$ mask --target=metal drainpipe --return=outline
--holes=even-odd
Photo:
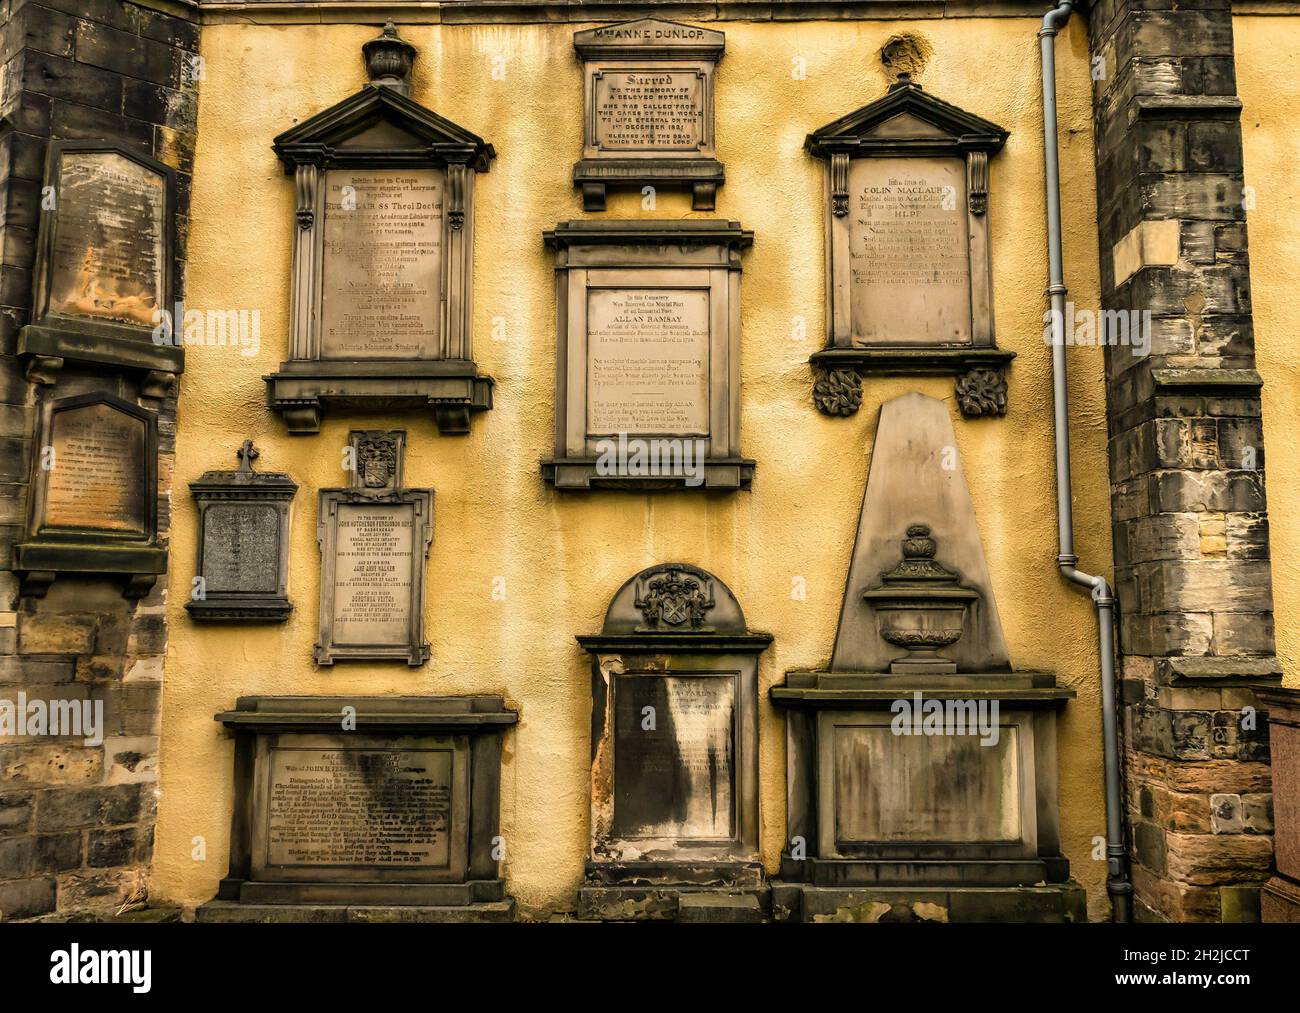
[[[1121,787],[1114,662],[1114,598],[1106,579],[1076,569],[1078,558],[1074,551],[1066,360],[1063,328],[1066,290],[1063,279],[1054,46],[1057,33],[1069,19],[1075,7],[1073,0],[1065,0],[1045,14],[1039,34],[1042,70],[1042,96],[1049,264],[1049,289],[1053,331],[1052,358],[1058,530],[1057,566],[1065,580],[1089,589],[1097,612],[1102,710],[1108,876],[1107,890],[1112,902],[1112,921],[1129,922],[1131,888],[1123,836],[1123,799]]]

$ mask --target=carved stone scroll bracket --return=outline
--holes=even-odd
[[[955,387],[958,404],[965,417],[1002,416],[1007,412],[1007,385],[1004,369],[974,368],[958,376]]]
[[[20,572],[20,596],[24,598],[44,598],[57,576],[55,571],[32,570]]]
[[[833,215],[840,218],[847,216],[849,209],[849,155],[844,152],[837,152],[832,154],[830,161],[831,187],[831,207]]]
[[[813,403],[825,415],[846,417],[854,414],[861,405],[863,394],[862,377],[869,374],[888,375],[952,375],[957,377],[955,392],[963,417],[1005,416],[1007,405],[1006,367],[1017,353],[1004,349],[984,347],[917,348],[878,346],[874,347],[827,348],[812,355],[809,362],[814,368]]]
[[[296,435],[311,435],[319,432],[323,413],[320,402],[314,399],[292,400],[285,399],[275,402],[272,407],[282,415],[289,433]]]
[[[147,596],[155,585],[158,575],[150,574],[132,574],[127,578],[123,593],[124,597],[131,600],[138,600]]]
[[[143,377],[140,386],[140,396],[155,399],[165,399],[176,391],[177,377],[175,373],[150,369]]]
[[[989,179],[988,166],[988,153],[984,151],[969,151],[967,155],[967,178],[968,204],[970,213],[977,216],[983,215],[987,212]]]
[[[856,413],[861,406],[863,391],[861,378],[855,370],[846,368],[822,371],[814,384],[813,393],[814,404],[823,414],[846,417]]]
[[[606,189],[604,183],[584,182],[581,187],[584,211],[604,211],[606,207]]]
[[[692,186],[692,207],[694,211],[715,211],[716,201],[717,183],[713,181],[703,182],[696,182]]]
[[[43,355],[32,355],[27,362],[25,376],[28,382],[39,385],[52,385],[56,383],[58,375],[63,368],[65,361],[62,357]]]

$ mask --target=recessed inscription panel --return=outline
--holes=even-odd
[[[849,244],[852,335],[856,345],[970,343],[972,335],[969,245],[964,162],[955,158],[872,158],[852,159],[849,174]]]
[[[147,423],[108,404],[101,403],[53,411],[50,439],[52,465],[47,476],[43,527],[66,527],[146,535],[147,517],[145,484]]]
[[[727,839],[734,836],[734,754],[735,682],[726,676],[646,676],[626,675],[617,677],[615,690],[614,755],[614,837],[623,838]]]
[[[384,504],[340,503],[337,508],[337,529],[334,569],[332,642],[336,645],[404,646],[411,642],[413,552],[415,544],[415,505],[408,503]]]
[[[593,72],[592,89],[593,145],[608,152],[666,151],[696,151],[703,145],[705,138],[705,74],[695,69],[603,69]]]
[[[208,592],[239,592],[276,594],[279,590],[280,537],[281,510],[273,504],[213,503],[204,511],[203,550],[203,574]]]
[[[705,289],[618,289],[589,289],[587,316],[587,430],[589,435],[649,434],[707,436],[709,432],[709,292]]]
[[[165,301],[164,238],[167,178],[115,152],[65,152],[60,156],[56,185],[57,206],[49,269],[49,312],[101,321],[153,328],[158,321],[158,312]]]
[[[268,760],[266,864],[273,866],[366,866],[380,868],[448,868],[451,860],[450,832],[453,786],[453,752],[449,749],[389,749],[272,747]]]
[[[843,843],[1012,843],[1022,839],[1018,727],[1001,725],[997,744],[982,745],[980,735],[898,735],[887,724],[836,724],[831,748],[834,766],[834,813],[836,841]]]
[[[444,172],[432,169],[403,170],[330,170],[325,173],[324,261],[322,275],[321,358],[436,358],[440,311]]]

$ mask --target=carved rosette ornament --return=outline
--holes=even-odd
[[[669,569],[649,580],[643,592],[639,588],[634,604],[642,613],[647,629],[659,629],[661,623],[669,627],[687,626],[694,631],[702,630],[705,616],[715,605],[711,582],[703,582],[676,569]]]
[[[1005,416],[1007,407],[1007,385],[1004,371],[1000,369],[975,368],[959,376],[956,385],[956,394],[961,411],[966,417],[989,416]]]
[[[861,405],[863,396],[862,379],[854,369],[832,369],[823,372],[814,384],[813,399],[816,407],[824,414],[834,416],[849,416],[857,412]]]

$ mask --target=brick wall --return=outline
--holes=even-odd
[[[160,692],[166,639],[163,578],[143,600],[128,600],[116,580],[56,580],[45,598],[20,597],[16,576],[8,571],[13,546],[23,531],[36,409],[41,398],[105,390],[159,412],[159,537],[167,545],[175,427],[175,397],[141,398],[139,377],[68,365],[52,387],[28,383],[14,351],[17,332],[28,321],[45,152],[50,139],[106,139],[124,143],[178,170],[176,234],[181,285],[197,110],[198,26],[178,15],[182,7],[104,0],[0,0],[0,247],[4,253],[0,276],[0,699],[87,699],[104,703],[104,744],[89,747],[80,739],[0,738],[0,920],[116,908],[144,886],[152,846]]]
[[[1229,0],[1104,0],[1090,11],[1091,44],[1098,71],[1094,99],[1103,308],[1151,311],[1151,354],[1135,356],[1127,346],[1106,348],[1115,577],[1120,606],[1125,756],[1137,918],[1182,921],[1252,920],[1257,917],[1259,884],[1267,877],[1273,852],[1266,719],[1252,716],[1253,687],[1277,681],[1258,375],[1254,372],[1248,246]]]

